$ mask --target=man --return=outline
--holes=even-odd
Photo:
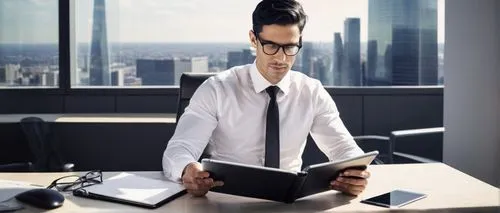
[[[196,91],[184,113],[178,122],[177,128],[164,153],[163,160],[164,174],[173,181],[181,180],[189,193],[196,196],[205,195],[211,187],[221,186],[222,182],[213,180],[197,161],[208,145],[210,158],[255,165],[275,167],[290,170],[300,170],[302,163],[301,156],[305,146],[307,135],[311,134],[320,149],[332,160],[338,160],[359,155],[364,153],[356,144],[340,119],[335,103],[319,81],[308,77],[301,73],[290,70],[302,45],[302,38],[301,34],[306,22],[306,16],[301,5],[294,0],[262,0],[253,13],[253,28],[249,33],[250,42],[256,50],[256,61],[252,64],[234,67],[208,79]],[[352,195],[358,195],[363,191],[367,183],[366,179],[370,176],[368,171],[348,170],[331,182],[332,188]]]

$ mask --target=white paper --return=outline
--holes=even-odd
[[[8,200],[12,198],[16,195],[25,191],[27,191],[35,188],[39,188],[41,187],[31,183],[18,181],[2,180],[0,178],[0,202],[3,202]]]
[[[164,180],[160,180],[138,176],[138,175],[123,172],[115,176],[103,181],[103,183],[94,185],[84,188],[87,191],[96,194],[132,201],[144,203],[153,205],[184,190],[184,187],[180,184]]]

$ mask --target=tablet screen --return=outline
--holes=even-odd
[[[421,199],[427,196],[424,194],[417,193],[399,190],[394,190],[394,191],[377,196],[361,201],[365,203],[371,204],[388,207],[399,207],[420,199]]]

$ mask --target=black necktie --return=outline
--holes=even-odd
[[[270,101],[268,106],[266,124],[266,134],[265,157],[265,166],[270,167],[279,168],[280,161],[279,128],[279,112],[278,105],[276,99],[276,94],[279,89],[277,86],[269,86],[266,90],[270,97]]]

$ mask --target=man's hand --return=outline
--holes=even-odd
[[[370,173],[366,170],[361,170],[349,169],[338,175],[340,176],[335,180],[331,181],[331,185],[332,189],[339,191],[340,191],[347,194],[356,196],[363,192],[367,184],[367,180],[370,176]]]
[[[202,170],[201,164],[197,162],[194,162],[187,165],[184,169],[182,180],[184,186],[189,194],[196,196],[203,196],[208,192],[210,188],[217,186],[222,186],[224,182],[220,181],[215,181],[211,178],[209,178],[209,173]]]

